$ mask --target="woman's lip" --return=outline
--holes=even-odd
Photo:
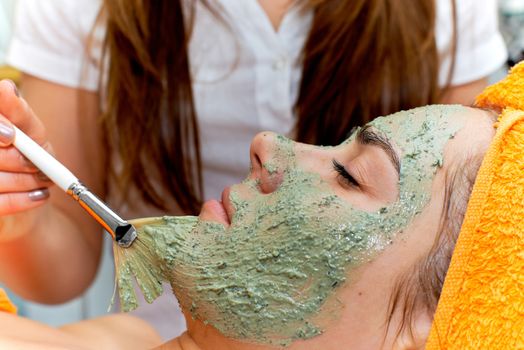
[[[232,204],[230,198],[231,187],[229,186],[225,188],[224,189],[221,196],[221,198],[223,207],[227,215],[229,223],[230,221],[231,223],[232,216],[233,218],[234,209]]]
[[[230,226],[232,216],[234,212],[234,208],[229,198],[231,189],[227,186],[223,191],[221,197],[222,200],[220,201],[214,199],[206,201],[203,205],[199,216],[201,220],[208,221],[213,221],[221,223],[226,226]]]
[[[225,226],[229,226],[230,224],[229,218],[227,213],[223,205],[220,201],[213,199],[214,200],[209,200],[204,203],[201,210],[199,217],[201,220],[208,221],[213,221],[221,223]]]

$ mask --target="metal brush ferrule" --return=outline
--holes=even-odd
[[[114,212],[102,201],[97,197],[86,187],[78,182],[69,186],[67,193],[71,195],[94,219],[98,221],[113,238],[119,246],[126,248],[130,246],[133,243],[137,236],[135,228],[126,221],[122,219]]]

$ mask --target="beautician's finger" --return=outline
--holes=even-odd
[[[0,216],[9,215],[24,211],[35,208],[44,204],[49,197],[49,191],[46,187],[28,192],[8,193],[0,194]]]
[[[6,147],[11,145],[13,141],[15,136],[15,132],[14,130],[12,121],[7,118],[0,113],[0,146]],[[39,141],[28,134],[27,135],[29,136],[43,148],[52,155],[54,154],[53,150],[51,146],[47,140]],[[41,127],[42,134],[44,134],[44,128],[39,119],[35,118],[35,122],[37,122]]]
[[[24,99],[19,96],[16,86],[11,80],[2,80],[0,83],[0,114],[6,118],[27,134],[30,137],[39,144],[43,144],[45,140],[45,129],[41,121],[34,113]]]
[[[38,170],[31,161],[30,161],[23,155],[13,146],[5,148],[0,147],[0,171],[18,172],[27,173],[34,173],[38,171]]]
[[[47,187],[52,184],[50,181],[43,173],[39,172],[31,174],[25,173],[20,173],[0,172],[0,193],[18,192],[22,192],[34,190],[43,187]]]

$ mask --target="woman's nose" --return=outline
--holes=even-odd
[[[251,171],[251,177],[252,177],[259,181],[259,187],[262,193],[270,193],[276,190],[282,182],[284,164],[282,164],[285,160],[278,155],[280,148],[277,144],[277,135],[270,132],[263,132],[256,135],[252,141],[250,149]]]

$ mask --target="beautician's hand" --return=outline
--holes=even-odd
[[[49,196],[48,187],[52,185],[49,179],[42,173],[13,146],[14,134],[13,124],[23,131],[30,137],[50,152],[50,147],[45,138],[45,129],[42,123],[35,115],[29,106],[19,95],[15,84],[9,80],[1,80],[0,85],[0,221],[0,242],[13,237],[13,230],[19,231],[20,225],[28,225],[35,220],[35,213],[29,213],[30,210],[43,205]],[[18,214],[13,216],[10,214]]]
[[[40,173],[12,146],[13,134],[11,127],[15,125],[35,141],[49,151],[49,143],[54,145],[57,159],[76,174],[81,174],[83,182],[102,198],[105,198],[105,174],[103,151],[98,122],[99,106],[97,94],[52,83],[22,74],[21,81],[24,98],[19,97],[13,83],[9,81],[0,81],[0,281],[14,292],[27,299],[42,303],[61,303],[79,295],[89,286],[96,274],[102,249],[102,232],[98,223],[94,220],[70,197],[44,179]]]

